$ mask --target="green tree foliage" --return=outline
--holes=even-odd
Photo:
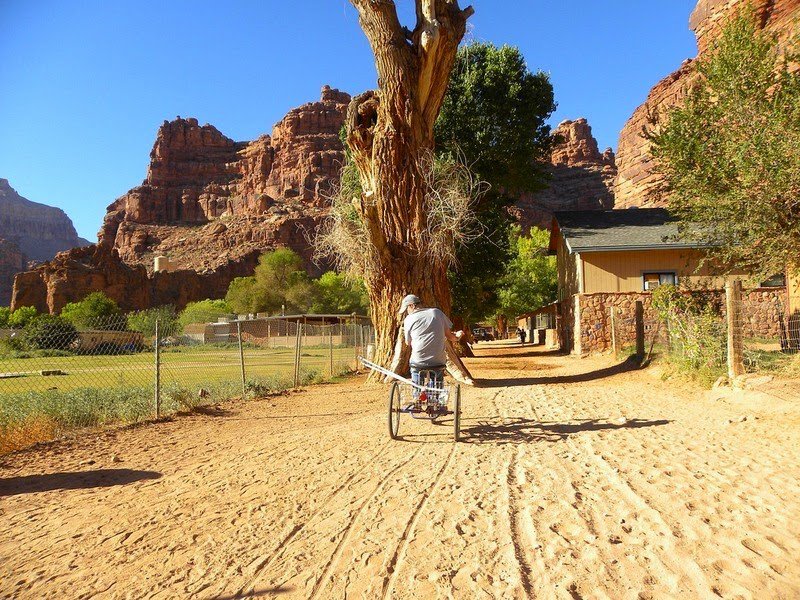
[[[555,301],[557,292],[557,271],[555,257],[548,255],[549,231],[533,227],[528,236],[521,235],[519,227],[515,226],[511,233],[511,245],[514,255],[507,265],[498,294],[500,306],[498,314],[503,315],[510,321],[519,315],[536,309]]]
[[[529,70],[519,49],[511,46],[497,47],[491,44],[474,42],[460,48],[453,68],[444,102],[435,127],[437,149],[457,156],[462,154],[470,168],[493,187],[514,194],[541,189],[546,181],[541,163],[549,158],[550,130],[545,121],[555,109],[553,90],[548,74],[541,72],[533,73]]]
[[[27,307],[20,307],[10,313],[8,320],[8,326],[14,328],[23,328],[40,313],[35,308],[26,306]]]
[[[361,280],[348,280],[345,276],[330,270],[313,282],[314,293],[313,291],[314,300],[311,306],[311,312],[321,314],[347,314],[356,313],[366,315],[369,304],[366,288]]]
[[[291,249],[284,248],[261,254],[253,277],[237,278],[230,285],[225,299],[235,311],[243,313],[266,312],[273,314],[280,314],[283,308],[287,314],[295,312],[306,312],[311,306],[313,299],[313,284],[304,269],[302,258]]]
[[[256,286],[256,278],[252,277],[239,277],[234,279],[229,285],[225,299],[234,312],[241,314],[263,312],[266,304],[265,299],[258,286]]]
[[[519,49],[508,46],[499,47],[486,43],[472,43],[459,49],[442,109],[435,127],[437,153],[462,161],[492,187],[475,210],[485,233],[460,247],[457,256],[458,267],[449,272],[455,313],[464,316],[467,322],[477,322],[496,312],[499,306],[498,287],[512,253],[509,242],[512,220],[505,210],[520,194],[533,192],[545,187],[546,173],[543,167],[551,148],[550,129],[545,121],[555,109],[553,89],[547,74],[529,70]]]
[[[8,327],[8,322],[11,315],[11,311],[9,307],[0,307],[0,328],[4,328]]]
[[[233,312],[232,309],[225,300],[214,300],[208,299],[189,303],[180,314],[178,321],[180,328],[182,328],[189,324],[214,322],[220,317],[229,315]]]
[[[721,245],[710,252],[721,264],[762,274],[782,272],[787,264],[800,264],[800,80],[800,72],[790,70],[789,63],[798,61],[797,43],[781,58],[776,37],[758,28],[752,10],[747,10],[725,27],[714,51],[696,62],[698,81],[682,104],[669,112],[661,130],[656,126],[648,133],[657,170],[666,178],[662,193],[668,194],[670,207],[683,221],[684,236],[710,238]]]
[[[67,350],[78,337],[76,326],[71,322],[60,316],[45,314],[36,317],[27,323],[23,331],[23,340],[30,349],[43,350],[48,349]]]
[[[61,316],[78,328],[93,329],[119,329],[124,328],[124,320],[118,317],[120,310],[116,302],[99,291],[88,294],[82,301],[67,303],[61,311]]]
[[[174,305],[164,305],[129,314],[127,318],[127,327],[132,331],[140,332],[146,336],[151,336],[155,335],[156,320],[158,321],[160,337],[178,334],[180,329],[177,314]]]

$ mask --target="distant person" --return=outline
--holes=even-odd
[[[406,315],[403,323],[405,340],[411,347],[411,355],[410,364],[412,380],[417,385],[426,385],[420,372],[428,370],[431,374],[431,386],[436,387],[441,386],[447,359],[445,345],[446,339],[455,342],[463,336],[464,331],[451,332],[453,324],[449,319],[440,309],[431,307],[427,308],[422,305],[421,299],[412,293],[403,298],[400,309],[399,316]]]
[[[520,327],[518,327],[517,332],[517,334],[520,340],[520,343],[524,345],[526,337],[526,334],[525,330]]]

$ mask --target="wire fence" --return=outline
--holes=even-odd
[[[282,318],[243,319],[213,315],[195,317],[191,323],[146,313],[133,313],[88,320],[77,326],[59,317],[41,316],[21,328],[0,330],[0,452],[7,452],[36,441],[54,438],[70,429],[116,422],[133,422],[181,411],[189,411],[233,397],[256,397],[275,391],[327,380],[357,368],[357,356],[369,354],[374,344],[374,331],[367,319],[341,316],[335,319],[305,315],[293,320]]]
[[[711,380],[727,375],[730,379],[748,373],[786,372],[793,375],[800,375],[800,314],[789,314],[784,289],[765,289],[743,290],[739,282],[730,282],[725,292],[702,292],[694,293],[674,291],[669,299],[662,296],[662,302],[649,298],[631,305],[609,307],[612,350],[617,354],[664,355],[681,369]]]

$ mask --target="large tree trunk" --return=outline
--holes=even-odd
[[[369,291],[373,322],[377,331],[376,361],[399,372],[407,368],[407,352],[402,343],[395,348],[401,320],[398,311],[402,297],[410,292],[418,295],[426,305],[439,307],[449,315],[451,302],[446,263],[430,253],[427,230],[425,159],[434,151],[433,127],[443,100],[457,48],[473,9],[460,10],[457,0],[416,0],[417,22],[413,32],[401,26],[393,0],[350,0],[359,12],[359,20],[375,55],[379,89],[356,96],[349,105],[346,123],[347,141],[359,172],[363,195],[355,202],[369,233],[372,259],[364,280]],[[458,359],[455,368],[465,379],[469,374]]]

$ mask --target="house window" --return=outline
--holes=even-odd
[[[650,272],[643,274],[643,290],[647,291],[651,291],[662,285],[668,284],[677,285],[677,278],[675,272]]]
[[[761,282],[760,287],[766,287],[764,288],[775,287],[785,287],[786,285],[785,274],[778,274],[774,275],[765,281]]]

